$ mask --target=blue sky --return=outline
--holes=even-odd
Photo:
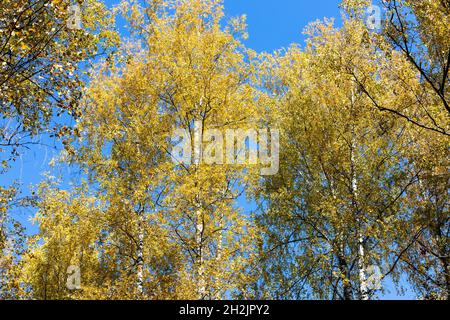
[[[334,0],[311,1],[306,0],[224,0],[226,16],[233,16],[247,14],[248,31],[250,36],[247,42],[247,46],[259,52],[266,51],[270,52],[283,47],[287,47],[293,42],[302,44],[304,37],[302,33],[303,29],[311,22],[326,17],[335,17],[338,21],[340,14],[338,6],[340,1]]]
[[[265,51],[270,52],[288,46],[294,42],[303,45],[305,38],[301,31],[311,22],[326,17],[335,17],[338,24],[340,19],[339,0],[323,0],[319,1],[301,0],[224,0],[226,18],[246,14],[249,34],[249,38],[246,42],[246,46],[259,52]],[[53,140],[45,139],[45,143],[51,145],[56,143],[56,147],[44,146],[38,146],[26,151],[7,174],[1,176],[1,185],[7,185],[14,180],[20,181],[25,189],[29,189],[31,185],[36,185],[42,178],[44,172],[53,170],[47,165],[49,161],[58,154],[61,149],[61,145]],[[30,233],[36,232],[36,226],[31,226],[27,219],[35,213],[30,209],[26,209],[19,215],[19,220],[26,224]],[[410,299],[415,297],[408,290],[405,296],[397,296],[395,289],[381,298],[386,299],[393,299],[397,298]],[[72,174],[70,168],[63,168],[64,176],[70,180]],[[105,0],[109,6],[119,3],[119,0]],[[392,283],[387,280],[385,284],[388,289],[392,289]],[[252,210],[248,204],[245,209]],[[64,185],[68,186],[67,180]]]

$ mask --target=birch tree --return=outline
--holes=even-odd
[[[133,45],[125,47],[122,56],[114,63],[101,66],[88,91],[83,115],[75,128],[80,138],[67,144],[68,159],[85,170],[93,197],[99,205],[90,240],[99,256],[91,275],[102,281],[88,281],[95,284],[94,297],[105,298],[180,299],[220,299],[239,294],[245,295],[245,286],[252,281],[251,266],[255,256],[256,231],[250,215],[237,207],[236,202],[242,192],[243,166],[234,166],[224,163],[210,164],[203,162],[202,149],[212,143],[204,135],[207,129],[216,129],[221,135],[227,129],[250,126],[254,120],[257,92],[251,85],[254,66],[245,59],[252,59],[252,54],[243,47],[239,39],[244,33],[243,19],[234,19],[226,29],[221,26],[223,13],[220,1],[148,1],[144,8],[135,3],[124,3],[123,8],[133,29]],[[172,139],[176,129],[186,132],[189,142],[189,161],[185,163],[175,161],[171,149],[178,144]],[[57,244],[51,241],[56,235],[51,228],[43,230],[37,239],[43,239],[28,253],[31,261],[39,251],[45,261],[53,261],[56,257],[46,255],[45,247]],[[57,224],[49,209],[37,216],[38,225],[44,225],[48,218]],[[43,199],[54,207],[61,207],[59,197],[50,194]],[[77,219],[81,225],[68,225],[65,234],[87,223],[86,217],[80,215]],[[68,261],[70,256],[69,244],[61,243],[62,257]],[[80,296],[94,291],[82,285]],[[83,191],[80,196],[73,195],[77,203],[88,195]],[[78,210],[74,208],[66,211],[73,215]],[[36,273],[36,267],[30,262],[31,270]]]
[[[79,68],[83,63],[89,63],[95,57],[101,55],[109,55],[117,42],[117,36],[111,27],[114,21],[111,11],[106,9],[105,5],[98,1],[86,1],[84,6],[78,1],[80,28],[72,29],[68,23],[71,17],[69,8],[72,1],[62,0],[5,0],[0,2],[0,180],[0,238],[14,242],[14,247],[20,246],[24,236],[17,238],[17,230],[22,229],[15,214],[21,206],[29,203],[23,199],[21,182],[17,181],[7,186],[2,176],[12,167],[17,165],[16,160],[28,149],[41,144],[42,135],[60,138],[71,133],[71,128],[65,124],[68,118],[76,118],[79,114],[78,105],[88,72]],[[12,259],[2,255],[4,246],[0,244],[0,259]]]
[[[307,32],[310,37],[305,52],[293,46],[285,55],[268,58],[268,70],[265,75],[278,105],[269,116],[271,120],[277,122],[284,130],[282,137],[282,162],[279,176],[267,179],[260,193],[263,209],[262,224],[266,226],[266,242],[262,251],[267,253],[266,277],[267,287],[276,298],[298,298],[311,297],[329,299],[370,299],[378,289],[368,285],[369,266],[377,266],[381,269],[387,260],[393,242],[390,224],[403,212],[404,192],[415,179],[413,173],[400,166],[403,157],[398,151],[407,142],[403,126],[372,107],[371,102],[361,89],[361,84],[354,79],[353,73],[363,71],[367,74],[377,74],[376,54],[366,40],[366,29],[360,22],[346,20],[342,29],[335,29],[330,21],[312,24]],[[392,99],[387,92],[381,100]]]

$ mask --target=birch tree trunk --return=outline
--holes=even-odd
[[[143,276],[144,262],[143,258],[144,238],[144,226],[145,220],[144,222],[145,217],[144,216],[145,209],[142,205],[137,212],[138,217],[138,235],[136,253],[137,258],[136,265],[137,268],[136,273],[136,284],[137,294],[142,298],[144,292],[143,287],[144,281]],[[137,150],[139,155],[141,155],[141,149],[139,144],[137,144]]]
[[[224,217],[223,212],[220,213],[219,230],[219,234],[217,242],[216,264],[217,265],[221,264],[222,254],[222,248],[223,234],[224,228],[223,221]],[[215,296],[215,300],[221,300],[222,296],[221,295],[221,284],[219,280],[220,279],[217,279],[215,289],[216,289]]]
[[[143,272],[144,262],[143,258],[144,236],[144,216],[143,212],[139,213],[138,235],[137,256],[137,282],[136,286],[137,288],[138,294],[142,296],[144,292],[143,287],[144,280],[143,279]]]
[[[204,231],[204,220],[202,206],[202,204],[199,193],[198,195],[197,193],[195,207],[196,205],[195,220],[195,238],[197,254],[196,268],[197,292],[199,299],[205,299],[206,295],[206,284],[204,262],[203,237]],[[203,122],[199,121],[195,121],[194,128],[194,159],[196,174],[197,176],[199,170],[202,159],[203,126]],[[202,105],[202,101],[200,101],[200,105]]]
[[[197,256],[197,263],[196,261],[197,269],[197,287],[198,295],[200,299],[204,299],[206,296],[206,284],[204,270],[203,243],[203,234],[204,226],[202,212],[199,208],[196,212],[196,234]]]
[[[360,217],[362,213],[358,209],[358,184],[356,172],[357,160],[356,161],[355,151],[357,147],[355,129],[354,124],[352,124],[350,153],[351,151],[351,175],[352,203],[353,210],[356,215],[356,220],[358,236],[358,264],[360,299],[363,300],[369,300],[368,288],[367,283],[365,263],[365,258],[364,237],[362,231],[362,222]],[[353,111],[355,104],[355,95],[352,91],[352,106],[351,110]]]
[[[354,148],[355,146],[352,141],[351,161],[352,181],[353,205],[355,211],[357,215],[356,221],[357,225],[358,233],[358,268],[359,276],[360,292],[360,296],[361,300],[369,300],[367,281],[366,274],[365,259],[364,236],[362,232],[362,222],[360,217],[361,213],[357,211],[357,207],[358,185],[355,170],[355,163]]]

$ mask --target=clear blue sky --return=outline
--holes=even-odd
[[[326,17],[333,17],[339,20],[340,14],[338,6],[340,1],[336,0],[324,0],[318,1],[298,0],[224,0],[226,15],[231,16],[246,14],[249,34],[250,36],[247,42],[247,46],[259,52],[264,51],[272,51],[283,47],[287,47],[293,42],[302,44],[304,37],[302,34],[303,29],[311,22]]]
[[[326,17],[335,17],[338,25],[340,20],[339,0],[329,0],[313,1],[307,0],[224,0],[226,18],[246,14],[248,27],[249,37],[246,43],[247,46],[259,52],[266,51],[270,52],[288,46],[293,43],[298,43],[302,45],[305,39],[302,32],[309,22]],[[44,143],[52,145],[56,143],[56,148],[41,146],[37,146],[27,151],[23,155],[6,175],[1,176],[1,185],[7,185],[14,180],[20,181],[26,189],[42,180],[42,172],[53,170],[47,165],[51,158],[57,155],[61,149],[61,145],[53,140],[45,139]],[[35,213],[30,210],[26,210],[20,214],[19,220],[26,224],[30,233],[36,232],[36,226],[32,226],[27,220]],[[405,296],[397,296],[395,290],[392,291],[381,298],[386,299],[393,299],[397,298],[410,299],[415,297],[408,290]],[[73,176],[70,168],[64,168],[64,174],[67,179]],[[119,3],[121,0],[105,0],[109,6]],[[389,280],[384,284],[388,289],[393,287]],[[249,203],[246,209],[251,211]],[[63,184],[68,187],[68,180]]]

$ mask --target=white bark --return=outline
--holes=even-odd
[[[223,212],[220,213],[219,230],[219,234],[217,242],[216,264],[218,267],[221,263],[222,255],[222,246],[224,227],[223,221],[224,217]],[[221,295],[221,283],[217,278],[216,280],[215,286],[216,290],[215,295],[215,300],[221,300],[222,296]]]
[[[136,274],[136,288],[138,295],[142,296],[144,292],[143,288],[144,280],[143,272],[144,266],[143,254],[144,244],[144,234],[145,214],[145,210],[142,208],[137,211],[138,227],[138,235],[136,253],[137,259],[136,263],[137,267]],[[140,144],[137,144],[137,151],[140,156],[141,154]]]
[[[138,225],[139,231],[138,236],[137,257],[137,285],[136,283],[138,294],[142,295],[144,290],[143,289],[143,269],[144,265],[143,256],[144,238],[143,217],[143,213],[140,213],[139,216],[139,227]]]
[[[204,223],[202,205],[200,199],[200,195],[197,193],[195,207],[196,205],[195,220],[195,238],[197,254],[196,268],[197,284],[197,292],[199,299],[204,299],[206,296],[206,284],[204,262],[203,241]],[[203,125],[201,121],[195,121],[194,126],[194,148],[193,152],[194,156],[194,162],[196,166],[196,175],[198,175],[199,167],[201,163],[202,159],[202,155],[203,129]],[[200,105],[203,103],[200,101]]]
[[[358,209],[358,184],[356,171],[357,163],[355,152],[357,146],[356,139],[356,135],[355,131],[354,124],[352,124],[351,135],[352,133],[350,150],[351,154],[351,179],[353,202],[353,207],[357,215],[356,219],[358,234],[358,263],[360,299],[363,300],[369,300],[368,286],[366,274],[365,260],[364,237],[362,230],[362,221],[360,216],[361,214]],[[352,111],[355,107],[355,95],[352,91]]]
[[[369,300],[366,272],[365,261],[364,237],[362,233],[362,222],[359,216],[356,219],[358,231],[358,264],[359,278],[360,288],[361,300]],[[353,204],[355,211],[359,215],[361,214],[356,210],[357,206],[358,188],[358,184],[355,170],[356,164],[354,148],[357,146],[354,142],[354,137],[352,137],[351,156],[351,168],[352,189],[354,200],[354,204]]]
[[[204,299],[206,295],[206,284],[204,272],[204,268],[203,245],[203,232],[204,228],[202,212],[200,208],[196,212],[196,234],[197,256],[197,262],[196,260],[197,268],[197,281],[198,295],[200,299]]]

